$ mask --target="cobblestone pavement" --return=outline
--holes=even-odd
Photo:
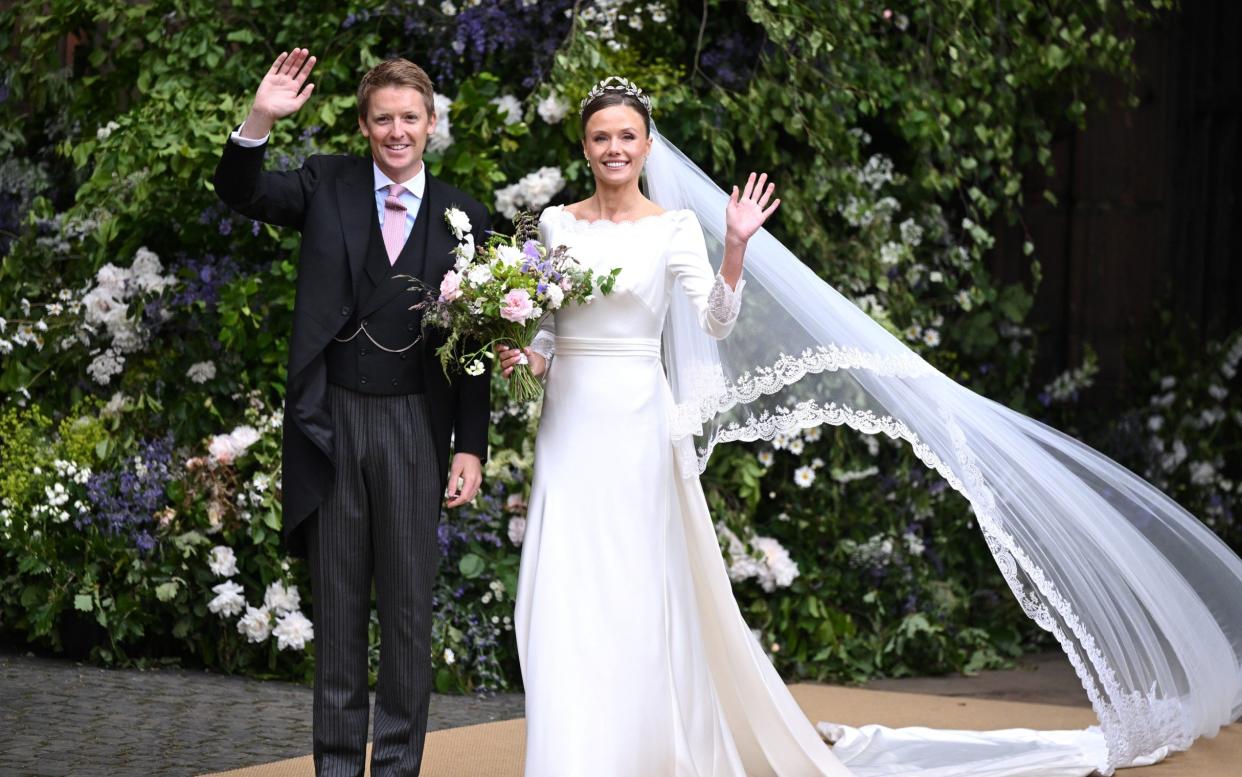
[[[139,670],[107,670],[69,661],[0,652],[0,773],[3,777],[125,775],[179,776],[252,765],[310,753],[312,691],[297,684],[254,680],[179,669]],[[955,695],[1060,704],[1086,704],[1085,697],[1065,659],[1057,654],[1026,659],[1018,670],[984,673],[976,677],[914,678],[876,681],[866,686],[880,690]],[[506,694],[488,698],[434,695],[428,725],[433,730],[520,717],[524,713],[521,694]]]
[[[0,775],[19,777],[119,775],[169,776],[200,774],[304,755],[311,751],[312,692],[308,687],[285,682],[261,681],[179,669],[139,670],[107,670],[71,661],[0,653]],[[434,730],[519,717],[524,713],[521,694],[506,694],[484,699],[467,696],[433,695],[428,728]]]

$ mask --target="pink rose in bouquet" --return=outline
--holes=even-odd
[[[531,317],[534,310],[534,306],[529,291],[522,289],[515,289],[508,292],[503,299],[503,306],[500,310],[500,316],[506,320],[519,324],[524,323]]]
[[[448,270],[440,283],[440,295],[439,300],[442,302],[451,302],[461,297],[463,293],[461,289],[461,276],[452,270]]]

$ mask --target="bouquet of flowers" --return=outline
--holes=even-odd
[[[563,245],[550,250],[537,240],[537,226],[532,215],[523,212],[514,218],[515,232],[511,237],[494,232],[483,246],[474,246],[465,214],[452,207],[444,215],[460,244],[455,251],[457,260],[453,269],[446,272],[440,284],[438,297],[430,303],[424,315],[424,323],[448,330],[447,341],[436,350],[445,373],[453,363],[470,375],[479,375],[486,369],[483,358],[494,358],[493,346],[503,342],[524,349],[530,345],[543,318],[565,305],[590,303],[597,294],[610,294],[621,268],[600,275],[579,263]],[[524,402],[538,397],[542,386],[524,361],[515,367],[509,378],[509,391],[515,401]]]

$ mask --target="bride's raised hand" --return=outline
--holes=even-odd
[[[295,49],[279,56],[264,76],[255,94],[250,113],[243,127],[243,134],[248,137],[260,137],[268,133],[277,120],[296,112],[306,103],[313,91],[315,85],[305,83],[316,63],[316,58],[309,55],[308,49]]]
[[[734,185],[731,197],[726,207],[726,240],[741,244],[746,243],[780,205],[780,199],[771,200],[776,185],[767,181],[767,174],[763,173],[757,177],[755,173],[751,173],[742,192]]]
[[[537,377],[543,374],[547,367],[546,358],[528,348],[519,350],[506,344],[497,344],[495,349],[500,362],[503,377],[508,378],[511,374],[514,367],[521,363],[523,354],[525,354],[526,360],[533,375]]]

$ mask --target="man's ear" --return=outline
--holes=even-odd
[[[369,138],[369,129],[366,122],[365,117],[359,114],[358,120],[360,131],[365,138]]]
[[[431,111],[428,115],[428,136],[434,133],[437,121],[437,116],[435,112]]]

